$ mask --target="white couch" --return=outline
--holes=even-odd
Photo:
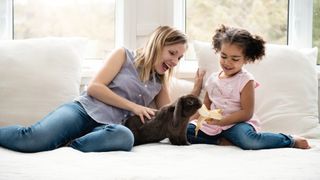
[[[315,68],[315,61],[317,54],[317,49],[296,50],[285,46],[273,45],[267,45],[267,55],[260,63],[246,67],[253,73],[261,85],[257,90],[256,97],[256,111],[262,121],[262,129],[268,131],[298,134],[309,138],[312,148],[308,150],[304,150],[289,148],[253,151],[249,150],[245,151],[233,146],[198,145],[182,146],[173,146],[166,141],[134,147],[131,152],[84,153],[65,147],[52,151],[36,153],[21,153],[8,150],[0,147],[0,180],[5,179],[134,179],[238,179],[311,179],[320,180],[320,129],[318,115],[318,80]],[[85,40],[76,38],[46,38],[42,39],[36,39],[12,41],[0,41],[0,126],[15,124],[31,124],[64,102],[70,101],[79,95],[81,61],[83,57]],[[210,44],[205,42],[194,42],[200,68],[206,69],[208,73],[218,70],[217,58],[211,49]],[[172,96],[175,98],[191,91],[192,83],[188,81],[175,79],[171,84]]]

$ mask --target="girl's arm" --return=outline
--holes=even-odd
[[[221,120],[214,120],[209,123],[222,126],[229,125],[237,123],[246,121],[252,118],[254,110],[254,88],[255,88],[253,79],[252,81],[251,79],[245,86],[242,91],[240,95],[240,102],[242,109],[229,115],[225,117]]]
[[[103,66],[89,83],[87,90],[87,94],[107,104],[123,109],[130,111],[139,116],[144,123],[143,115],[150,119],[150,115],[154,115],[154,109],[142,106],[128,100],[118,95],[111,90],[106,86],[110,83],[119,72],[126,59],[126,53],[123,48],[119,48],[110,54]]]
[[[203,105],[204,103],[208,110],[209,108],[210,110],[211,103],[212,103],[210,99],[209,98],[208,92],[206,92],[205,95]]]

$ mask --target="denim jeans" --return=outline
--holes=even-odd
[[[0,127],[0,146],[13,150],[23,152],[36,152],[52,150],[67,144],[73,148],[85,152],[99,152],[119,150],[129,151],[133,148],[134,138],[132,132],[124,126],[114,124],[106,125],[98,123],[91,118],[86,112],[79,102],[73,102],[62,105],[41,120],[30,127],[14,126]]]
[[[187,135],[188,141],[192,144],[216,144],[216,145],[220,144],[220,139],[225,138],[233,144],[245,150],[250,150],[267,149],[276,148],[293,147],[294,141],[292,137],[281,133],[271,133],[265,132],[257,133],[251,125],[247,123],[238,123],[230,128],[221,132],[220,134],[212,136],[206,134],[200,130],[199,131],[197,137],[195,135],[195,124],[189,124],[187,130]]]

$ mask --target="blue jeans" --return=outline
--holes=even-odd
[[[100,124],[93,120],[87,113],[80,103],[76,102],[71,102],[61,106],[49,114],[41,120],[30,127],[14,126],[0,127],[0,146],[13,150],[23,152],[37,152],[51,150],[67,145],[75,149],[85,152],[101,152],[118,150],[129,151],[132,149],[134,142],[134,138],[132,132],[124,126],[115,124],[109,125]]]
[[[293,147],[294,141],[292,137],[284,134],[278,133],[269,133],[265,132],[261,133],[257,133],[251,125],[247,123],[239,123],[226,130],[222,131],[220,134],[212,136],[206,134],[200,130],[199,131],[197,137],[195,135],[195,125],[190,123],[187,129],[187,135],[188,141],[192,144],[212,144],[219,145],[222,137],[229,141],[233,144],[245,150],[250,150],[267,149],[276,148]]]

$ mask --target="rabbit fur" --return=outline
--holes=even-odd
[[[193,95],[189,94],[180,97],[173,103],[163,107],[158,110],[155,115],[149,120],[144,123],[141,122],[140,117],[136,115],[132,116],[125,120],[124,125],[130,129],[133,133],[134,137],[134,145],[137,145],[149,143],[158,142],[168,137],[172,145],[188,145],[186,134],[187,125],[191,116],[196,113],[199,108],[201,107],[202,103],[199,98]]]

